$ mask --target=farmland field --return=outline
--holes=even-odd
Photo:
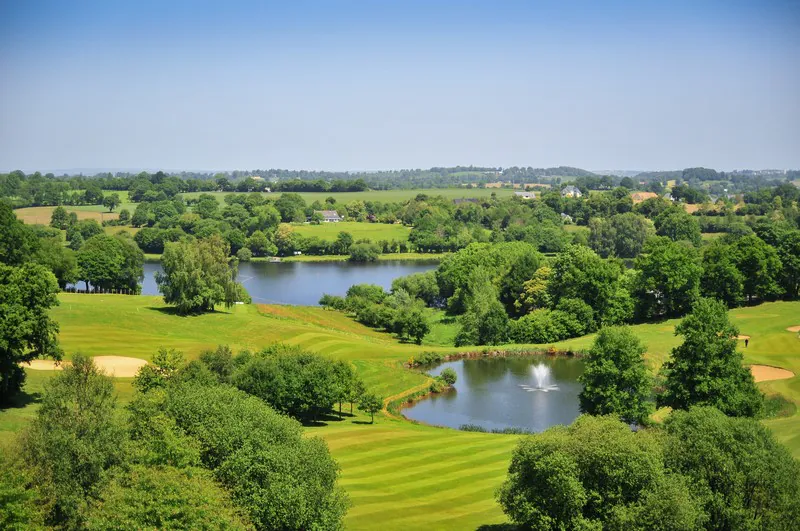
[[[128,356],[149,360],[160,346],[181,349],[190,360],[203,350],[224,342],[234,349],[255,349],[275,341],[283,341],[336,358],[352,361],[369,387],[387,397],[426,386],[427,376],[401,367],[403,362],[423,350],[454,351],[454,347],[443,347],[456,325],[438,316],[432,332],[420,346],[402,343],[384,333],[370,329],[337,312],[314,307],[245,305],[198,316],[180,317],[168,310],[159,297],[135,296],[60,294],[61,305],[52,311],[61,327],[60,339],[65,352]],[[505,522],[505,518],[492,495],[503,480],[517,436],[463,432],[420,425],[382,413],[373,425],[363,424],[365,418],[361,413],[307,431],[324,437],[342,468],[341,484],[354,502],[344,522],[348,529],[373,529],[379,514],[382,529],[438,528],[463,529]],[[781,367],[800,375],[800,337],[786,328],[800,324],[800,302],[775,302],[730,311],[731,318],[743,334],[751,336],[749,347],[743,350],[746,362]],[[673,335],[678,319],[631,327],[647,346],[647,362],[653,368],[658,368],[681,339]],[[793,416],[764,421],[795,456],[800,456],[800,417],[795,410]],[[0,437],[19,430],[31,419],[36,403],[0,412]],[[800,405],[800,376],[788,379],[758,384],[768,394],[779,394]],[[30,371],[28,393],[35,398],[50,373]],[[560,348],[581,349],[590,347],[592,335],[555,344]],[[123,402],[131,396],[130,379],[116,379]]]

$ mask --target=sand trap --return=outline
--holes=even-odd
[[[792,372],[785,369],[763,365],[752,365],[750,368],[756,382],[787,379],[791,378],[795,375]]]
[[[746,335],[739,335],[738,334],[737,339],[740,340],[750,339],[750,336]]]
[[[124,377],[131,377],[135,376],[139,369],[148,363],[146,360],[134,358],[117,356],[97,356],[92,359],[97,366],[111,376]],[[61,370],[65,364],[70,363],[66,361],[57,364],[52,360],[33,360],[27,364],[23,364],[23,367],[29,368],[35,370]]]
[[[800,325],[795,326],[789,327],[786,330],[793,333],[800,332]]]

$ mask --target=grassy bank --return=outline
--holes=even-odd
[[[339,313],[315,307],[245,305],[200,316],[179,317],[163,305],[161,297],[61,294],[61,305],[52,311],[61,326],[61,343],[67,353],[81,352],[92,355],[118,355],[149,359],[161,345],[184,351],[190,360],[203,350],[225,342],[236,349],[256,349],[273,341],[283,341],[354,363],[369,386],[388,397],[426,384],[426,375],[403,368],[402,363],[423,350],[456,351],[443,345],[455,325],[441,316],[422,346],[402,343],[391,336],[365,327]],[[369,418],[358,414],[308,431],[324,437],[342,468],[341,482],[354,503],[346,519],[347,529],[404,529],[430,527],[437,529],[464,529],[505,522],[493,494],[503,480],[517,436],[462,432],[414,424],[379,414],[374,425],[363,424]],[[747,350],[741,343],[746,362],[782,367],[800,375],[800,338],[785,328],[800,324],[800,302],[780,302],[733,310],[730,315],[742,334],[752,336]],[[30,371],[27,394],[18,407],[0,412],[0,437],[6,439],[30,420],[36,409],[36,396],[51,373]],[[631,327],[648,347],[647,360],[653,368],[660,366],[680,339],[674,336],[675,320]],[[765,421],[796,457],[800,457],[800,416]],[[790,379],[758,384],[766,393],[778,393],[800,405],[800,377]],[[555,344],[557,348],[578,350],[590,346],[592,335]],[[130,380],[116,380],[123,400],[131,396]]]
[[[349,232],[355,240],[368,239],[374,242],[385,240],[407,241],[412,228],[399,224],[372,223],[360,222],[339,222],[337,223],[322,223],[315,225],[309,223],[297,224],[290,224],[292,231],[305,237],[316,237],[328,241],[335,241],[340,232]]]

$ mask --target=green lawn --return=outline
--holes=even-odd
[[[175,347],[193,359],[203,350],[224,342],[235,349],[255,349],[274,341],[282,341],[353,362],[369,386],[388,398],[427,385],[424,374],[402,368],[402,363],[422,350],[454,351],[454,347],[444,347],[456,328],[441,314],[436,314],[432,331],[421,346],[401,343],[391,336],[362,326],[340,313],[316,307],[245,305],[201,316],[181,317],[166,309],[159,297],[61,294],[61,305],[52,312],[61,327],[60,342],[68,354],[80,351],[90,355],[119,355],[150,359],[159,346]],[[348,529],[414,529],[424,527],[436,529],[467,529],[506,521],[493,495],[504,478],[516,436],[462,432],[416,424],[379,414],[374,425],[362,424],[368,418],[359,414],[307,432],[325,437],[342,470],[341,483],[354,502],[345,522]],[[785,328],[800,324],[800,302],[775,302],[731,311],[732,320],[751,340],[744,361],[783,367],[800,375],[800,337]],[[674,334],[675,320],[632,327],[648,346],[647,360],[652,367],[659,367],[679,340]],[[790,417],[765,421],[796,456],[800,456],[800,416],[796,413]],[[29,421],[35,410],[35,401],[0,412],[0,438],[6,439]],[[779,393],[800,405],[800,376],[792,379],[759,384],[766,393]],[[30,371],[27,391],[33,401],[50,373]],[[588,336],[556,344],[559,348],[588,349],[593,338]],[[129,380],[117,380],[123,402],[132,392]]]
[[[291,230],[305,237],[315,236],[328,241],[334,241],[340,232],[349,232],[355,240],[366,239],[376,242],[383,240],[407,241],[412,228],[399,224],[371,223],[361,222],[340,222],[336,223],[322,223],[315,225],[307,223],[303,224],[291,224]]]
[[[508,189],[485,189],[460,187],[462,188],[390,190],[371,190],[360,192],[298,192],[309,205],[316,200],[324,203],[326,198],[333,197],[340,203],[347,203],[353,200],[391,202],[403,202],[413,198],[420,194],[425,194],[431,196],[443,196],[449,199],[464,198],[489,198],[493,192],[499,197],[510,197],[514,190]],[[186,199],[198,197],[202,193],[209,193],[221,202],[226,194],[233,193],[245,193],[243,192],[189,192],[181,195]],[[263,193],[265,197],[276,199],[280,196],[280,192],[274,193]]]

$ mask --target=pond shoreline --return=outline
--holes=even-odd
[[[409,370],[417,370],[428,377],[428,381],[424,384],[410,389],[385,404],[384,411],[393,417],[399,416],[406,422],[439,428],[461,430],[449,426],[429,423],[415,419],[410,418],[404,414],[404,410],[412,408],[421,401],[430,399],[436,395],[442,395],[452,392],[455,388],[451,386],[440,393],[435,393],[430,390],[430,385],[433,379],[427,372],[443,364],[456,361],[471,359],[526,358],[538,357],[555,358],[563,357],[580,359],[586,356],[586,351],[561,350],[551,347],[547,349],[486,349],[456,352],[444,355],[440,362],[422,365],[412,366],[407,362],[403,363],[403,367]]]
[[[448,253],[389,253],[379,255],[378,260],[382,262],[396,261],[438,262],[448,255]],[[297,255],[295,256],[279,257],[279,263],[312,262],[347,262],[350,255]],[[145,262],[160,263],[162,254],[145,253]],[[254,257],[248,262],[257,263],[273,263],[274,257]]]

